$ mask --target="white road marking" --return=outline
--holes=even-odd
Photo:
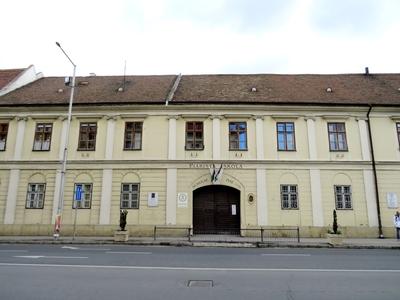
[[[0,250],[0,252],[28,252],[28,250],[14,250],[11,249],[7,250]]]
[[[62,246],[64,247],[60,247],[64,249],[69,249],[73,250],[80,249],[78,247],[68,246]]]
[[[112,249],[100,248],[79,248],[80,251],[109,251]]]
[[[312,255],[310,254],[260,254],[263,256],[286,256],[301,257],[308,257]]]
[[[11,263],[0,263],[0,266],[4,266],[47,267],[54,267],[77,268],[112,269],[120,269],[143,270],[155,270],[178,271],[232,271],[255,272],[323,272],[327,273],[334,272],[361,273],[400,273],[399,269],[388,270],[386,269],[341,269],[291,269],[261,268],[211,268],[189,267],[169,267],[135,266],[123,266],[101,265],[78,265],[56,264],[33,264]]]
[[[112,254],[134,254],[145,255],[149,255],[153,253],[151,252],[131,252],[115,251],[109,251],[105,253]]]
[[[35,256],[31,255],[33,256],[13,256],[16,258],[27,258],[36,259],[40,258],[63,259],[76,259],[74,258],[80,259],[89,258],[87,257],[76,257],[60,256],[40,256],[42,255]]]

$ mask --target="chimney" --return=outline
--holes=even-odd
[[[367,67],[365,67],[365,74],[366,76],[370,75],[369,72],[369,68]]]

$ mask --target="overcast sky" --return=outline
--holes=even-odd
[[[43,72],[45,76],[62,76],[71,74],[73,68],[54,42],[59,42],[77,65],[77,74],[83,76],[93,72],[99,75],[123,75],[126,60],[126,73],[130,75],[143,74],[178,74],[251,73],[361,73],[367,65],[371,72],[400,72],[400,0],[148,0],[63,0],[3,0],[1,4],[0,25],[1,30],[0,69],[28,67],[32,63],[38,72]]]

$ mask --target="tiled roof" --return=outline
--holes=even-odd
[[[0,90],[6,86],[17,77],[20,73],[24,71],[26,69],[3,69],[5,70],[0,70]]]
[[[175,75],[170,75],[166,76],[126,76],[124,91],[117,91],[124,86],[124,76],[103,76],[81,77],[76,78],[76,86],[74,96],[74,104],[81,104],[120,103],[164,103],[170,89],[176,77]],[[68,103],[70,95],[70,87],[64,85],[64,77],[47,77],[38,80],[25,86],[0,97],[0,105],[41,105],[64,104]]]
[[[318,75],[288,75],[256,74],[254,75],[184,75],[181,80],[170,104],[197,103],[262,103],[323,104],[355,104],[400,105],[400,74],[372,74],[368,75],[360,74]],[[75,104],[128,103],[164,103],[167,96],[176,78],[175,74],[162,76],[126,76],[125,90],[119,93],[118,89],[123,86],[124,76],[107,76],[77,77],[74,102]],[[63,77],[46,77],[34,82],[0,97],[0,105],[68,104],[70,88],[65,86]]]
[[[370,75],[358,74],[323,75],[279,75],[264,74],[260,75],[207,75],[183,76],[173,102],[233,102],[274,103],[347,104],[400,104],[400,74],[374,74]]]

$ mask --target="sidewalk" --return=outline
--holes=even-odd
[[[132,237],[126,242],[114,242],[113,237],[76,237],[74,240],[71,236],[61,237],[56,240],[51,236],[0,236],[0,244],[92,244],[111,244],[122,245],[120,244],[143,246],[192,246],[215,247],[282,247],[305,248],[333,248],[325,238],[301,238],[300,242],[292,240],[275,240],[262,242],[247,240],[240,237],[232,236],[219,236],[219,240],[207,240],[207,238],[200,239],[196,236],[192,237],[190,242],[185,238],[157,238],[156,242],[152,237]],[[400,249],[400,241],[393,239],[383,239],[349,238],[343,240],[343,244],[334,248],[359,249]]]

